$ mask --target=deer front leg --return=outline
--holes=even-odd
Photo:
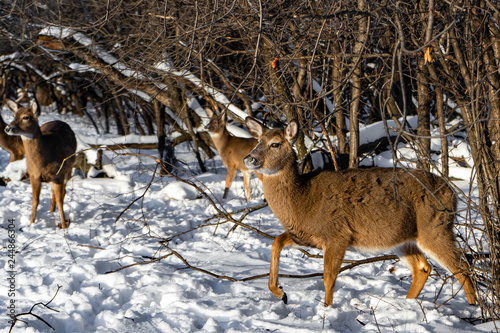
[[[248,171],[244,171],[243,173],[244,185],[247,201],[249,201],[252,199],[251,186],[251,173]]]
[[[281,250],[286,246],[290,246],[296,244],[291,238],[288,233],[284,233],[275,238],[272,245],[270,269],[269,278],[269,289],[276,297],[280,299],[286,304],[287,302],[287,298],[286,294],[279,285],[278,279],[279,263]]]
[[[261,183],[262,183],[263,179],[263,175],[260,173],[254,171],[255,175],[257,176]],[[263,198],[264,200],[265,202],[265,197]]]
[[[233,180],[236,174],[237,169],[236,168],[236,167],[230,165],[230,166],[227,167],[227,172],[225,184],[225,189],[223,197],[223,199],[226,199],[229,192],[230,187]]]
[[[39,204],[39,200],[41,189],[41,182],[37,179],[31,177],[30,180],[32,188],[32,210],[31,214],[30,225],[34,223],[36,218],[37,208]]]
[[[332,306],[334,289],[337,277],[341,267],[346,250],[346,246],[342,246],[336,243],[336,246],[330,247],[324,249],[324,275],[325,297],[325,301],[324,303],[325,307]]]

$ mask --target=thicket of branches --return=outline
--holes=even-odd
[[[23,1],[3,0],[0,4],[1,69],[3,98],[13,97],[19,88],[28,91],[41,103],[57,102],[58,109],[91,117],[99,131],[158,135],[160,157],[164,156],[166,147],[189,139],[198,155],[213,156],[210,140],[201,126],[203,114],[194,105],[213,100],[236,122],[242,122],[244,114],[253,115],[274,126],[298,118],[304,132],[296,144],[304,172],[312,169],[308,154],[312,148],[320,149],[332,156],[336,168],[357,167],[361,158],[389,145],[394,153],[398,142],[411,143],[419,157],[414,161],[419,168],[437,170],[448,178],[448,137],[462,132],[471,148],[479,194],[477,205],[470,201],[470,208],[480,213],[484,224],[484,237],[475,239],[473,274],[481,291],[480,300],[485,318],[497,318],[500,311],[500,227],[499,223],[500,119],[499,73],[500,51],[500,0],[404,1],[370,1],[362,0],[328,1],[288,1],[235,0],[231,1],[85,0]],[[359,124],[394,120],[397,128],[375,143],[359,144]],[[431,133],[442,142],[440,151],[431,151]],[[417,128],[409,128],[408,117],[417,115]],[[474,214],[467,214],[468,227],[475,228]],[[97,112],[89,115],[86,107],[90,102]],[[440,155],[436,161],[431,154]]]

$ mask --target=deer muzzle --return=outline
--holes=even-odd
[[[16,127],[14,126],[9,125],[4,129],[6,130],[4,130],[6,134],[11,135],[16,135]]]
[[[243,160],[244,164],[248,169],[252,170],[259,169],[262,165],[262,163],[260,161],[253,157],[249,153]]]

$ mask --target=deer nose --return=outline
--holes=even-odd
[[[256,159],[249,154],[243,160],[243,161],[245,165],[248,169],[254,169],[260,167],[260,166],[257,159]]]
[[[6,134],[10,134],[13,133],[13,128],[10,126],[6,126],[4,130]]]

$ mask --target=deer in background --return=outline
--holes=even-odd
[[[417,298],[432,270],[422,252],[429,255],[452,273],[462,285],[469,304],[475,304],[475,291],[470,278],[466,273],[467,267],[461,260],[460,252],[457,247],[453,229],[456,207],[455,191],[441,178],[425,171],[385,168],[353,169],[336,172],[324,171],[312,174],[299,174],[296,155],[292,147],[298,135],[298,123],[294,120],[284,129],[268,129],[252,117],[246,117],[246,124],[251,134],[258,139],[258,144],[244,160],[247,168],[261,173],[265,197],[270,208],[283,225],[285,232],[274,239],[272,246],[269,285],[271,292],[286,303],[287,297],[278,284],[278,268],[282,247],[295,245],[319,248],[324,251],[324,267],[325,307],[332,304],[334,287],[346,250],[350,247],[370,251],[396,248],[398,256],[412,270],[412,283],[406,298]]]
[[[24,147],[22,141],[20,137],[11,136],[6,133],[5,129],[7,125],[0,114],[0,147],[8,152],[10,155],[9,164],[15,161],[20,160],[24,157],[25,153],[24,152]]]
[[[227,117],[225,112],[219,115],[215,114],[210,108],[205,108],[206,112],[210,119],[210,121],[206,128],[227,170],[223,199],[226,199],[232,182],[238,169],[243,173],[244,185],[247,201],[252,199],[250,181],[252,171],[247,168],[243,162],[243,158],[254,148],[258,141],[253,138],[247,138],[237,137],[230,134],[226,127],[227,123]],[[262,179],[260,174],[256,172],[257,178]]]
[[[64,229],[68,227],[63,208],[63,203],[66,191],[66,184],[70,177],[75,158],[77,143],[75,135],[69,125],[61,121],[52,121],[39,126],[37,114],[37,104],[33,102],[29,108],[21,107],[15,101],[7,100],[7,104],[11,110],[15,112],[14,119],[5,130],[8,135],[21,136],[26,156],[27,169],[32,187],[32,201],[31,224],[35,222],[42,182],[51,182],[52,196],[50,211],[54,212],[56,203],[60,212],[61,226]]]
[[[19,160],[23,159],[24,155],[24,148],[20,137],[14,137],[10,136],[5,133],[5,129],[7,125],[0,113],[0,147],[8,152],[10,155],[9,163]],[[0,96],[4,96],[7,92],[7,87],[5,74],[0,77],[0,87],[1,92]]]

